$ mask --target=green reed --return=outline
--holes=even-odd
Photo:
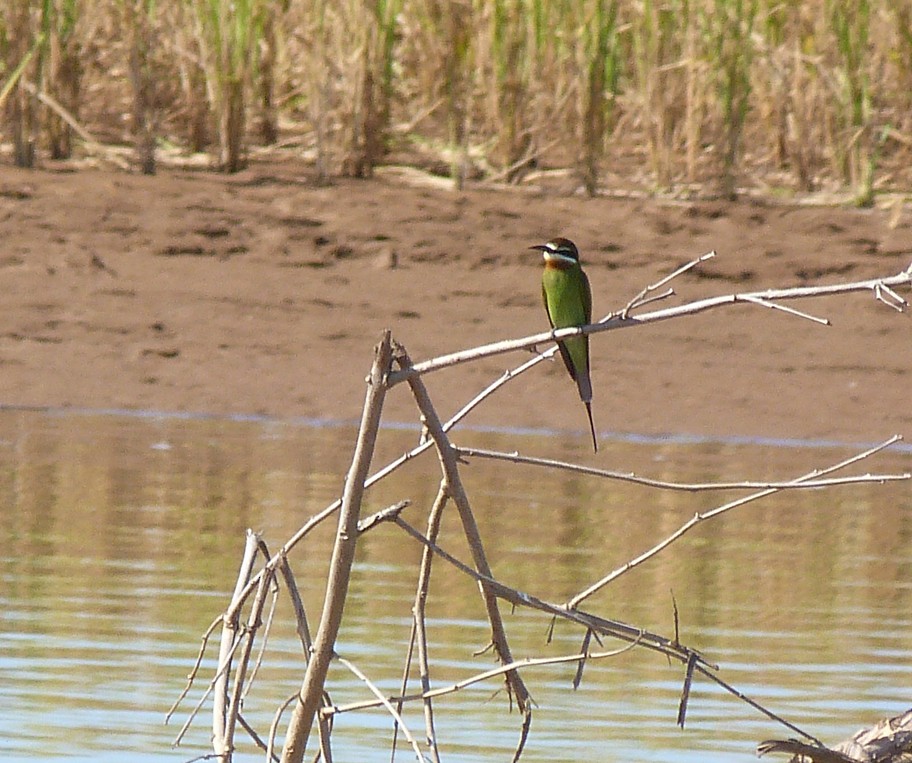
[[[838,53],[839,66],[836,72],[841,86],[838,94],[842,108],[839,118],[841,129],[834,148],[844,177],[852,185],[858,205],[868,206],[873,202],[874,157],[872,153],[872,128],[870,124],[871,105],[870,82],[865,60],[869,39],[871,7],[868,0],[829,0],[828,14]]]
[[[332,174],[369,175],[391,149],[415,149],[462,185],[470,157],[475,175],[521,181],[535,168],[572,170],[589,193],[604,185],[605,170],[619,171],[626,184],[679,193],[681,184],[732,194],[739,179],[766,178],[800,191],[841,183],[868,204],[879,181],[912,187],[912,8],[908,0],[393,0],[60,0],[0,0],[0,45],[5,129],[15,162],[31,164],[37,152],[63,159],[73,150],[72,123],[78,122],[116,141],[116,124],[128,124],[137,147],[163,141],[194,152],[212,146],[217,166],[230,171],[243,167],[249,142],[296,144],[324,179]],[[133,121],[113,118],[118,109],[132,111]]]
[[[245,143],[248,95],[251,86],[255,47],[259,44],[263,34],[264,8],[267,0],[190,0],[195,17],[200,58],[215,119],[218,142],[218,166],[225,171],[234,172],[246,165]]]
[[[619,75],[619,64],[617,30],[617,7],[614,0],[593,0],[590,11],[584,16],[581,32],[582,41],[580,47],[583,52],[582,81],[582,124],[578,169],[586,192],[593,196],[597,189],[599,177],[599,166],[605,147],[606,133],[616,92]]]
[[[531,135],[527,122],[526,108],[531,96],[530,77],[534,64],[535,49],[530,43],[527,11],[528,7],[525,0],[492,0],[490,5],[491,25],[491,58],[494,68],[494,87],[499,148],[502,160],[508,169],[507,178],[521,178],[525,158],[531,142]]]
[[[2,92],[7,128],[12,138],[15,165],[22,167],[33,167],[36,154],[36,143],[40,134],[39,116],[36,95],[41,89],[42,81],[45,77],[53,15],[53,6],[50,0],[42,0],[36,8],[27,0],[8,0],[2,6],[2,18],[4,65],[4,72],[9,72]]]
[[[689,0],[645,0],[632,22],[633,68],[632,73],[643,113],[645,135],[650,165],[658,187],[671,187],[678,164],[682,139],[689,145],[699,145],[700,136],[693,119],[694,111],[688,111],[684,104],[697,105],[697,92],[692,89],[697,71],[695,27]],[[689,172],[691,168],[692,156],[688,161]]]
[[[136,162],[142,174],[154,174],[156,167],[156,157],[155,152],[159,119],[157,89],[157,74],[154,63],[154,53],[156,46],[156,29],[155,24],[156,0],[120,0],[122,6],[121,11],[126,37],[129,76],[132,87],[132,129],[134,136]]]
[[[717,117],[720,124],[718,140],[721,158],[720,189],[724,196],[734,197],[744,124],[748,110],[751,90],[751,68],[753,57],[753,32],[757,11],[757,0],[714,0],[703,17],[703,21],[719,105]]]
[[[52,3],[45,3],[48,22],[43,30],[49,41],[45,90],[54,100],[57,109],[47,109],[44,125],[44,130],[49,153],[52,159],[64,159],[71,156],[73,145],[73,131],[66,119],[78,120],[81,97],[81,88],[83,41],[77,29],[81,9],[78,0],[58,0]]]

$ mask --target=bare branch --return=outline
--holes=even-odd
[[[424,759],[421,750],[413,736],[404,722],[400,714],[390,701],[382,694],[377,686],[352,662],[338,655],[337,654],[336,659],[350,670],[355,675],[367,685],[370,691],[374,694],[381,706],[385,707],[395,720],[397,727],[402,729],[407,740],[411,745],[419,763],[423,763]]]
[[[565,606],[573,610],[583,601],[617,578],[651,558],[680,538],[691,529],[699,524],[745,504],[769,496],[785,488],[768,488],[725,504],[705,513],[698,513],[673,533],[644,553],[623,565],[569,600]],[[822,470],[814,470],[788,483],[789,487],[796,486],[801,483],[841,469],[867,458],[901,440],[898,435],[870,449]]]
[[[456,450],[461,458],[475,457],[550,468],[626,482],[661,489],[692,492],[750,489],[775,489],[780,490],[791,489],[816,489],[835,486],[908,480],[912,479],[912,473],[886,474],[870,474],[824,479],[809,479],[797,484],[792,480],[784,482],[772,482],[750,481],[706,483],[679,483],[653,479],[639,476],[632,472],[622,472],[597,468],[569,462],[521,455],[517,452],[510,453],[478,448],[457,446]]]
[[[743,296],[737,297],[738,301],[748,302],[754,304],[770,309],[777,310],[826,326],[832,325],[828,319],[817,317],[801,311],[761,298],[749,295],[741,295]]]
[[[874,288],[875,298],[882,302],[889,307],[901,313],[903,313],[910,303],[902,297],[896,292],[883,282],[879,282]],[[890,299],[884,299],[885,294]]]
[[[426,546],[423,550],[413,608],[414,628],[413,632],[417,642],[421,687],[423,692],[430,691],[430,678],[429,649],[426,628],[426,603],[429,590],[433,558],[433,550]],[[433,506],[428,518],[427,537],[436,543],[443,515],[449,496],[446,481],[442,480]],[[439,752],[434,723],[433,704],[431,699],[427,698],[424,703],[424,710],[427,740],[431,748],[433,762],[439,763]]]
[[[362,534],[372,529],[377,525],[384,522],[390,521],[412,503],[408,500],[402,500],[377,512],[374,514],[358,522],[358,532]]]
[[[363,700],[329,708],[325,712],[333,715],[385,706],[387,702],[405,703],[432,699],[455,693],[475,684],[501,676],[509,672],[530,667],[538,667],[611,658],[629,651],[638,644],[634,641],[615,650],[596,652],[583,652],[575,654],[552,657],[524,658],[480,672],[469,677],[432,690],[428,690],[420,693],[375,700]]]
[[[400,517],[396,523],[410,535],[423,544],[432,548],[436,554],[465,574],[471,577],[479,583],[485,583],[496,596],[518,607],[532,608],[591,629],[596,633],[618,639],[629,643],[634,642],[682,662],[686,661],[688,655],[696,650],[690,649],[673,640],[617,620],[605,618],[580,610],[572,610],[563,605],[552,603],[510,587],[493,578],[481,574],[452,555],[438,545],[433,543]],[[701,655],[701,661],[706,662]]]
[[[606,619],[585,611],[547,602],[524,592],[520,592],[493,579],[486,579],[473,569],[430,541],[400,517],[396,523],[410,535],[423,544],[432,546],[436,554],[464,573],[481,582],[486,582],[498,597],[505,599],[516,606],[529,607],[578,624],[599,634],[625,641],[631,646],[638,646],[661,653],[686,665],[693,662],[694,669],[768,717],[810,740],[817,742],[815,737],[770,711],[717,676],[718,666],[710,664],[698,651],[685,646],[676,638],[670,639],[616,620]],[[423,697],[422,695],[414,695],[403,699],[409,701]],[[849,460],[858,460],[865,454]]]
[[[387,387],[386,377],[390,369],[392,354],[390,334],[387,330],[376,348],[354,454],[344,487],[338,527],[330,565],[323,610],[314,642],[312,657],[307,666],[299,697],[291,718],[282,755],[282,763],[301,763],[313,720],[321,700],[326,677],[342,618],[358,534],[358,522],[365,482],[373,453]]]
[[[174,747],[178,745],[201,709],[208,697],[212,694],[220,680],[225,676],[230,669],[230,662],[233,658],[234,653],[240,646],[240,640],[236,640],[229,651],[225,663],[220,663],[206,690],[201,696],[191,711],[187,719],[179,731],[173,743]]]
[[[647,286],[632,299],[628,303],[623,310],[619,314],[622,320],[626,320],[631,310],[641,307],[654,299],[649,296],[663,287],[675,278],[690,270],[696,266],[716,256],[716,252],[713,250],[695,259],[690,261],[655,283]],[[674,294],[673,290],[668,290],[660,298]]]
[[[236,724],[239,718],[245,690],[246,675],[254,643],[255,635],[262,622],[261,613],[264,608],[269,585],[273,580],[273,575],[261,577],[259,586],[253,599],[248,618],[241,637],[237,641],[242,647],[238,656],[237,665],[232,692],[226,715],[224,743],[228,752],[224,759],[230,760],[230,751],[234,750],[234,737]]]
[[[401,370],[391,374],[389,380],[390,386],[400,383],[409,376],[426,374],[467,362],[516,351],[575,336],[596,334],[601,332],[649,324],[690,315],[695,315],[709,310],[741,303],[751,303],[760,300],[767,302],[829,296],[857,292],[869,291],[878,296],[883,294],[884,287],[889,288],[912,284],[912,264],[907,269],[893,276],[824,286],[796,287],[726,295],[707,298],[664,309],[632,316],[623,317],[623,311],[609,316],[600,323],[543,332],[518,339],[502,341],[441,356],[417,363],[407,370]]]
[[[223,621],[223,616],[219,615],[212,622],[201,638],[201,643],[196,660],[190,672],[187,677],[187,682],[184,688],[169,710],[165,717],[164,724],[167,725],[180,705],[186,697],[192,687],[199,670],[208,645],[209,639],[214,631]],[[181,735],[172,743],[176,745],[180,744]]]
[[[445,490],[457,508],[477,571],[486,579],[491,579],[492,575],[485,553],[480,533],[459,473],[455,451],[452,447],[420,376],[408,376],[408,382],[417,405],[422,415],[422,420],[435,444],[444,475]],[[512,656],[495,596],[484,581],[480,584],[491,629],[492,639],[498,659],[503,663],[512,662]],[[532,714],[529,693],[517,672],[507,672],[506,677],[508,687],[515,697],[520,710],[527,720]],[[403,349],[397,359],[402,369],[407,370],[412,363]]]
[[[258,549],[259,537],[249,528],[246,535],[245,548],[229,610],[231,614],[226,613],[220,643],[217,678],[212,688],[214,692],[212,723],[212,738],[213,750],[217,755],[230,756],[231,746],[228,725],[228,677],[230,673],[232,656],[240,644],[237,639],[238,625],[238,612],[242,598],[242,592],[251,576]]]

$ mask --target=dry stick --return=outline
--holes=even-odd
[[[320,763],[322,758],[322,763],[333,763],[332,749],[330,743],[330,735],[327,735],[320,737],[320,752],[319,756],[315,756],[316,763]]]
[[[460,458],[476,457],[551,468],[637,484],[659,489],[693,492],[745,489],[815,489],[835,486],[875,482],[879,483],[912,479],[912,473],[888,474],[868,474],[819,480],[813,478],[796,485],[794,480],[783,482],[762,482],[754,481],[703,483],[683,483],[671,482],[638,476],[632,472],[620,472],[551,459],[519,455],[516,451],[511,453],[471,447],[455,446]]]
[[[222,756],[226,763],[230,763],[234,747],[235,727],[239,717],[245,691],[246,675],[254,643],[255,636],[262,623],[261,613],[265,605],[269,584],[274,581],[272,575],[261,577],[259,586],[253,599],[244,632],[240,640],[242,647],[238,656],[237,665],[232,694],[228,709],[225,736],[225,741],[229,752]]]
[[[558,665],[586,660],[596,660],[614,657],[629,651],[636,646],[636,642],[631,642],[616,650],[601,652],[592,652],[541,658],[523,658],[508,664],[489,669],[448,685],[417,694],[372,700],[363,700],[329,708],[325,712],[331,715],[336,715],[384,706],[387,702],[403,704],[407,702],[431,699],[451,694],[473,685],[502,675],[508,672],[525,668]]]
[[[890,288],[885,284],[881,283],[876,286],[874,291],[876,300],[877,299],[898,312],[902,313],[910,303]],[[890,301],[884,298],[884,294],[890,297]]]
[[[262,740],[256,731],[246,720],[243,716],[239,714],[237,719],[238,723],[248,734],[253,741],[255,745],[265,752],[268,752],[268,748],[267,743]],[[269,760],[279,763],[279,757],[273,754],[267,756]]]
[[[770,719],[783,725],[817,744],[819,747],[825,747],[819,739],[777,715],[763,706],[758,702],[726,682],[718,676],[709,672],[703,665],[695,664],[694,669],[708,678],[725,690],[737,698],[743,701]]]
[[[885,288],[912,284],[912,263],[908,268],[894,276],[826,286],[786,288],[711,297],[660,310],[624,317],[623,312],[610,315],[600,323],[549,331],[517,339],[497,342],[441,356],[417,363],[408,368],[391,373],[389,381],[391,387],[415,375],[422,375],[464,363],[532,347],[536,345],[572,337],[637,326],[704,312],[711,309],[742,303],[750,304],[760,300],[765,302],[827,296],[863,291],[872,291],[878,299]]]
[[[832,325],[828,319],[815,316],[809,314],[783,305],[753,296],[744,295],[739,298],[744,301],[774,310],[777,310],[826,326]]]
[[[209,635],[214,627],[225,620],[234,617],[246,599],[255,590],[261,574],[266,574],[281,564],[281,560],[316,527],[333,514],[341,504],[341,500],[337,500],[312,517],[293,534],[257,575],[250,580],[239,596],[235,597],[225,613],[216,618],[203,640],[195,667],[188,676],[188,683],[170,710],[166,719],[170,718],[187,695],[194,681],[203,658]],[[466,404],[442,426],[447,433],[485,399],[509,381],[557,353],[557,345],[525,362],[513,370],[507,370],[496,380]],[[363,486],[367,489],[434,446],[433,440],[427,440],[380,469],[366,480]],[[202,700],[186,723],[174,744],[178,744],[201,706]]]
[[[374,449],[387,387],[386,380],[392,356],[390,332],[386,329],[376,350],[368,382],[368,387],[358,436],[351,466],[345,481],[337,533],[331,560],[322,616],[314,641],[312,658],[308,664],[300,692],[288,729],[282,756],[283,763],[301,763],[313,721],[322,697],[327,672],[331,661],[347,595],[358,535],[357,528],[364,487]]]
[[[358,533],[362,534],[371,530],[375,527],[384,522],[391,522],[397,516],[407,507],[411,505],[409,498],[398,502],[378,511],[362,520],[358,522]]]
[[[396,521],[397,525],[422,544],[430,546],[435,553],[457,569],[489,588],[497,596],[515,606],[531,608],[559,618],[565,619],[601,634],[629,642],[636,641],[642,646],[683,662],[696,650],[684,646],[679,642],[621,621],[605,618],[580,610],[569,610],[563,605],[550,602],[508,586],[489,576],[483,575],[428,539],[400,517]]]
[[[447,493],[456,505],[477,571],[486,578],[493,578],[484,550],[481,536],[459,473],[456,454],[445,432],[424,384],[419,376],[409,376],[408,382],[422,417],[422,421],[435,445],[444,475],[444,482]],[[495,595],[484,581],[480,579],[479,584],[485,604],[491,629],[491,636],[496,655],[501,663],[512,663],[512,656]],[[524,717],[520,739],[513,760],[518,760],[524,746],[531,722],[531,705],[529,693],[520,675],[514,671],[507,671],[506,684]],[[399,365],[406,370],[410,367],[410,359],[402,349],[398,357]]]
[[[698,265],[716,256],[716,252],[713,250],[691,261],[686,263],[674,271],[653,284],[647,286],[632,299],[628,303],[619,315],[623,320],[627,319],[631,310],[641,307],[651,301],[655,299],[654,293],[674,279]],[[660,299],[671,295],[667,293],[658,296]]]
[[[284,580],[292,603],[296,625],[296,631],[301,642],[305,660],[309,660],[312,645],[312,641],[305,608],[297,586],[293,571],[288,563],[286,554],[282,553],[278,567]]]
[[[404,735],[412,747],[417,759],[419,763],[423,763],[424,758],[416,740],[409,730],[400,714],[390,701],[386,698],[375,684],[355,665],[350,661],[336,654],[336,659],[346,667],[368,686],[369,689],[393,717],[398,728],[402,728]]]
[[[261,624],[262,630],[262,635],[256,659],[252,670],[246,680],[246,684],[241,699],[242,704],[253,685],[264,658],[276,612],[280,590],[276,576],[275,571],[271,571],[269,577],[271,584],[272,594],[269,611],[264,624]],[[259,549],[265,560],[271,559],[266,543],[260,539]],[[261,618],[263,615],[258,613]]]
[[[236,618],[238,611],[246,599],[255,590],[261,574],[266,574],[280,564],[282,559],[316,527],[331,516],[341,506],[341,499],[335,501],[310,519],[293,534],[257,575],[252,578],[238,596],[233,597],[231,604],[224,615],[217,617],[210,629],[226,619]],[[443,425],[444,432],[448,432],[482,402],[505,384],[538,364],[556,355],[558,349],[556,345],[510,370],[505,371],[501,376],[468,402]],[[434,446],[434,441],[429,439],[399,457],[377,471],[365,481],[363,488],[367,489],[383,479],[396,470]],[[169,718],[187,695],[201,663],[206,646],[206,638],[204,638],[195,668],[188,677],[188,683],[168,714]],[[184,728],[184,733],[189,725],[189,721]],[[180,737],[175,743],[179,743]]]
[[[207,648],[209,639],[217,626],[223,622],[223,616],[219,615],[212,622],[207,630],[201,638],[201,645],[194,665],[187,677],[187,682],[184,688],[167,713],[164,720],[164,724],[167,725],[177,708],[188,694],[198,673]],[[179,738],[174,743],[175,745],[179,743]]]
[[[651,558],[670,545],[699,523],[711,519],[737,507],[779,492],[786,488],[768,488],[722,505],[705,513],[697,513],[677,530],[650,549],[609,574],[569,600],[565,605],[569,609],[574,609],[583,601],[622,575]],[[822,470],[814,470],[788,483],[788,487],[801,483],[844,468],[859,461],[867,458],[901,440],[902,436],[896,435],[879,445]]]
[[[217,676],[213,689],[214,693],[212,729],[212,743],[215,754],[229,759],[230,755],[230,739],[228,735],[227,705],[228,699],[228,678],[231,668],[231,659],[237,647],[238,612],[243,591],[250,579],[258,548],[259,536],[248,528],[246,536],[245,548],[232,599],[232,616],[224,618],[219,652]]]
[[[505,599],[515,606],[525,606],[578,624],[597,633],[626,641],[630,644],[656,651],[687,665],[693,662],[694,668],[724,689],[753,707],[772,720],[813,741],[818,741],[814,736],[762,706],[715,675],[718,666],[709,664],[699,652],[680,643],[678,639],[670,639],[619,621],[606,619],[590,613],[545,601],[526,593],[515,590],[493,579],[486,579],[487,583],[498,597]],[[433,545],[435,553],[464,573],[479,581],[483,580],[482,576],[438,546]],[[400,517],[395,522],[419,542],[430,544],[427,539]],[[422,698],[420,694],[402,699],[409,701]],[[347,705],[344,709],[358,709],[353,705]]]
[[[22,78],[20,81],[25,90],[46,106],[56,113],[67,125],[77,133],[91,150],[101,154],[102,158],[114,164],[121,169],[129,169],[129,163],[115,154],[111,148],[103,145],[81,124],[74,117],[71,112],[45,91],[39,89],[29,80]]]
[[[413,609],[413,621],[409,640],[400,693],[404,695],[407,687],[413,652],[417,641],[421,687],[423,692],[430,691],[430,682],[426,626],[426,602],[429,586],[433,553],[430,547],[425,546],[422,554]],[[431,541],[436,542],[444,509],[448,499],[445,482],[441,481],[440,487],[429,515],[427,536]],[[424,704],[426,737],[434,763],[439,763],[439,753],[434,726],[433,705],[429,698]],[[391,754],[391,761],[395,759],[396,743],[397,738],[394,732]],[[401,713],[402,703],[397,703],[396,710]]]
[[[173,743],[174,746],[178,746],[209,695],[213,693],[217,684],[228,672],[235,651],[241,646],[241,640],[236,640],[231,646],[226,658],[226,662],[219,666],[209,684],[207,689],[201,696],[192,710],[184,724],[179,731]],[[219,622],[223,621],[225,617],[220,617]]]
[[[275,742],[278,733],[278,729],[281,719],[288,707],[292,705],[298,698],[298,694],[296,693],[286,699],[275,711],[272,722],[270,726],[267,749],[267,754],[271,760],[274,756]],[[322,730],[322,723],[320,727]]]
[[[312,641],[305,608],[292,571],[285,554],[281,554],[280,561],[278,567],[285,582],[295,615],[296,631],[301,642],[305,663],[310,660]],[[275,741],[279,722],[285,710],[294,700],[297,695],[293,695],[290,699],[281,705],[271,724],[266,751],[271,760],[274,756]],[[317,717],[319,734],[321,739],[329,734],[329,730],[326,719],[318,712]]]

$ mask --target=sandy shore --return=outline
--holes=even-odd
[[[912,263],[912,212],[712,202],[664,203],[651,200],[564,197],[526,190],[474,189],[461,194],[406,182],[398,171],[387,171],[372,181],[339,181],[325,188],[310,184],[304,167],[279,162],[255,165],[238,176],[171,170],[151,178],[89,169],[73,172],[0,170],[0,272],[4,286],[0,331],[0,404],[144,409],[357,419],[374,345],[385,326],[416,360],[547,329],[539,294],[539,255],[526,247],[560,234],[574,239],[582,251],[599,317],[622,306],[642,287],[712,248],[719,256],[674,282],[677,295],[660,306],[741,291],[851,281],[895,274]],[[910,320],[864,293],[789,304],[832,321],[829,327],[757,306],[739,305],[649,326],[601,334],[592,339],[595,420],[601,431],[870,440],[912,433]],[[474,412],[472,424],[574,430],[585,444],[585,414],[560,363],[545,363]],[[427,383],[443,413],[451,412],[500,373],[528,357],[517,353],[433,374]],[[388,420],[416,420],[406,389],[396,389],[386,410]]]

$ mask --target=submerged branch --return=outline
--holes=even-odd
[[[337,531],[330,564],[322,615],[314,639],[311,658],[307,665],[299,696],[290,720],[282,757],[283,763],[301,763],[315,715],[322,699],[326,677],[333,654],[346,600],[358,535],[358,524],[364,487],[374,450],[387,388],[386,377],[390,369],[392,354],[390,334],[387,330],[376,349],[367,389],[358,436],[350,468],[345,482]]]
[[[668,638],[620,621],[603,618],[592,613],[545,601],[527,593],[519,591],[491,578],[486,578],[427,538],[400,517],[396,521],[399,526],[415,539],[431,549],[439,556],[465,574],[479,581],[483,580],[494,593],[515,606],[531,608],[580,625],[595,634],[618,639],[627,642],[628,647],[642,647],[662,654],[683,664],[690,671],[696,671],[773,720],[806,738],[817,742],[815,737],[766,708],[716,675],[719,666],[709,663],[699,651],[685,646],[676,638]],[[423,693],[394,699],[405,701],[412,701],[425,698]],[[579,655],[570,659],[584,659],[586,655]]]

